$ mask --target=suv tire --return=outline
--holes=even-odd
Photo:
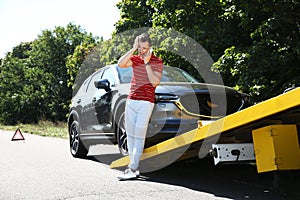
[[[126,156],[128,155],[127,137],[125,126],[125,111],[123,111],[118,119],[117,124],[116,134],[118,147],[121,154],[121,155]]]
[[[71,151],[72,156],[78,158],[84,158],[87,156],[88,152],[88,148],[85,147],[80,138],[80,127],[78,121],[74,120],[71,125],[69,131],[70,153]]]

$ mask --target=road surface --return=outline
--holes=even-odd
[[[114,160],[119,158],[117,147],[113,145],[101,145],[93,146],[90,150],[88,159],[79,159],[73,158],[69,152],[68,140],[56,138],[44,137],[23,133],[25,140],[19,141],[10,141],[15,131],[0,131],[0,199],[47,199],[51,200],[58,199],[120,199],[124,200],[129,199],[137,199],[147,200],[158,199],[162,200],[169,199],[199,200],[240,199],[290,199],[300,197],[298,196],[281,196],[271,190],[270,180],[268,176],[257,177],[254,168],[248,166],[234,167],[219,167],[214,168],[202,162],[177,163],[158,171],[144,174],[141,179],[132,181],[118,181],[117,178],[121,171],[109,168],[109,164]]]

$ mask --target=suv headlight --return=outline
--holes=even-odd
[[[156,97],[156,101],[173,101],[178,100],[178,96],[174,95],[161,94],[157,94]]]

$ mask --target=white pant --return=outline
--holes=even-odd
[[[125,112],[125,127],[127,135],[127,143],[130,160],[128,167],[132,169],[138,169],[139,161],[143,151],[149,120],[151,116],[154,105],[155,104],[147,101],[145,101],[127,99],[126,103]]]

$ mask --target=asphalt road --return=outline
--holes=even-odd
[[[154,172],[142,174],[142,179],[131,181],[118,181],[117,178],[121,171],[109,168],[109,164],[119,156],[116,146],[110,145],[101,145],[93,146],[90,150],[88,159],[75,159],[70,155],[68,145],[68,140],[44,137],[23,133],[25,140],[21,141],[11,141],[14,132],[10,131],[0,131],[0,199],[95,199],[140,199],[144,200],[153,199],[183,199],[187,200],[234,199],[300,199],[298,195],[297,191],[292,191],[286,196],[281,195],[272,189],[272,174],[257,175],[255,167],[247,165],[234,166],[230,165],[224,166],[212,166],[206,161],[180,162]],[[287,184],[293,184],[292,181]]]

